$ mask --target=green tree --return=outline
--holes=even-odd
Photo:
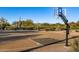
[[[77,21],[76,24],[77,29],[79,29],[79,21]]]
[[[10,25],[5,18],[1,17],[0,20],[0,29],[5,30],[6,26],[9,26]]]
[[[30,19],[25,19],[27,20],[22,20],[14,22],[13,25],[15,25],[17,29],[30,29],[28,30],[33,29],[34,25],[33,21]]]
[[[75,22],[70,22],[70,29],[76,29],[76,27],[77,27]]]

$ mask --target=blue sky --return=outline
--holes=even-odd
[[[0,17],[4,17],[5,18],[11,23],[18,20],[20,16],[25,19],[31,19],[35,22],[39,22],[37,23],[41,22],[44,23],[42,22],[54,23],[58,23],[58,22],[62,23],[64,22],[60,19],[56,19],[55,15],[54,17],[55,8],[53,7],[0,7]],[[79,8],[77,7],[67,7],[69,8],[66,7],[67,12],[67,16],[66,14],[68,21],[69,19],[69,22],[75,21],[75,22],[79,20]]]

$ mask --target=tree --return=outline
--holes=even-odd
[[[13,25],[15,25],[17,29],[33,29],[34,25],[33,21],[30,19],[25,19],[27,20],[22,20],[14,22]]]
[[[76,24],[77,29],[79,29],[79,21],[77,21]]]
[[[22,25],[25,26],[32,26],[33,25],[33,21],[31,19],[27,19],[23,21],[22,20]]]
[[[60,30],[64,30],[65,29],[65,25],[60,23],[56,23],[55,26],[57,31]]]
[[[76,29],[76,27],[77,27],[75,22],[70,22],[70,29]]]
[[[10,25],[5,18],[1,17],[0,20],[0,29],[5,30],[6,26],[9,26]]]

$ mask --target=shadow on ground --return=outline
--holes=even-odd
[[[0,42],[7,41],[12,41],[19,40],[23,40],[25,37],[26,39],[30,37],[30,38],[33,37],[40,36],[40,34],[30,34],[32,35],[27,35],[17,36],[5,37],[0,37]]]
[[[57,39],[47,38],[38,38],[34,39],[31,40],[35,40],[33,41],[37,42],[43,45],[48,44],[53,42],[57,42],[58,40]]]
[[[6,33],[0,33],[0,37],[3,36],[7,36],[12,34]]]
[[[32,48],[25,50],[19,51],[22,52],[27,52],[31,51],[35,49],[41,48],[49,45],[60,43],[65,43],[65,40],[67,39],[60,40],[48,38],[41,38],[37,39],[33,39],[33,40],[42,44],[44,45]],[[70,37],[69,39],[79,38],[79,36],[72,36],[74,37]]]
[[[1,33],[36,33],[40,31],[37,30],[5,30],[7,31],[3,30],[1,31],[0,32]]]

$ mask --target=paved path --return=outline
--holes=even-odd
[[[38,51],[40,52],[45,51],[47,51],[45,52],[50,51],[54,52],[57,51],[55,52],[60,51],[58,52],[63,51],[61,52],[66,51],[68,51],[65,49],[67,48],[63,46],[65,45],[63,38],[64,40],[65,34],[65,32],[61,31],[56,32],[58,31],[54,32],[56,31],[47,31],[49,32],[45,32],[31,33],[27,34],[26,32],[26,34],[24,33],[22,34],[21,32],[21,37],[19,33],[18,35],[17,34],[13,36],[16,36],[16,37],[16,38],[12,38],[8,39],[5,41],[3,39],[2,43],[0,40],[0,51],[31,51],[31,52],[35,51],[39,52]],[[73,32],[71,32],[69,36],[69,38],[72,38],[70,39],[74,38],[79,37],[79,33]],[[39,46],[43,46],[44,47],[39,47]],[[20,37],[17,38],[17,37],[18,36]],[[62,42],[60,42],[57,41],[61,41]],[[58,43],[57,43],[55,42],[59,42]],[[32,49],[35,48],[37,49]],[[23,37],[24,36],[26,37]],[[30,49],[32,50],[29,50]]]

